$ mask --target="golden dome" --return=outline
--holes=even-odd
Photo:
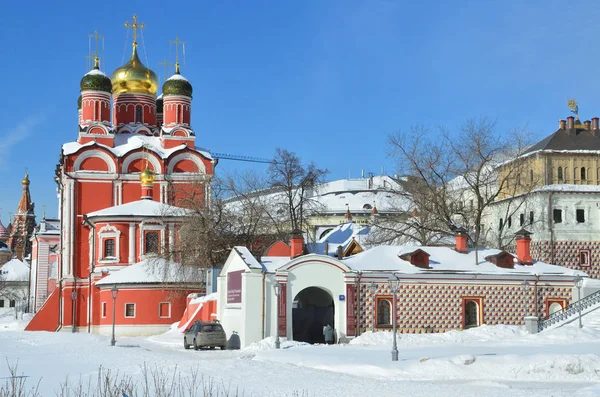
[[[152,185],[155,179],[155,174],[146,165],[146,167],[140,174],[140,180],[143,186],[144,185]]]
[[[26,173],[24,178],[22,180],[22,185],[29,185],[30,183],[29,176],[28,178],[28,173]]]
[[[144,65],[140,60],[137,53],[137,43],[134,42],[132,55],[129,61],[124,65],[116,69],[111,76],[113,94],[126,93],[142,93],[156,95],[158,88],[158,79],[155,73]]]

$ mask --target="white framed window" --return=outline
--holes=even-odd
[[[159,318],[170,318],[171,316],[171,303],[169,302],[160,302],[159,305]]]
[[[143,221],[140,226],[140,247],[142,256],[148,255],[152,256],[164,252],[165,246],[165,228],[161,221],[155,220],[150,221]]]
[[[579,250],[579,265],[582,267],[589,267],[591,264],[591,254],[589,249],[581,249],[583,250]]]
[[[136,304],[134,303],[126,303],[124,312],[125,314],[125,318],[135,318],[136,312]]]
[[[106,318],[107,314],[107,302],[102,302],[102,307],[101,314],[102,318]]]
[[[114,226],[108,224],[98,230],[98,236],[98,262],[103,263],[115,263],[119,261],[120,243],[120,231]]]

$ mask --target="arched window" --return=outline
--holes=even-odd
[[[558,171],[557,172],[558,176],[557,176],[559,181],[562,181],[563,179],[563,171],[562,167],[558,167]]]
[[[475,301],[468,301],[465,305],[465,328],[475,327],[479,326],[479,304]]]
[[[373,208],[372,207],[370,204],[364,204],[363,207],[363,209],[369,210]]]
[[[391,326],[391,304],[389,300],[385,299],[379,299],[377,302],[377,326]]]
[[[581,176],[581,180],[584,181],[586,180],[586,171],[585,167],[581,167],[581,171],[580,172]]]
[[[137,106],[136,109],[136,115],[135,122],[143,122],[142,117],[142,108],[141,106]]]

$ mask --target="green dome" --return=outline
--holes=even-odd
[[[112,84],[110,78],[103,73],[103,72],[99,70],[98,61],[96,61],[93,69],[89,73],[85,74],[81,80],[80,85],[81,91],[90,90],[102,91],[112,93]]]
[[[80,95],[77,100],[77,108],[80,109],[81,109],[82,105],[82,96]]]
[[[175,95],[181,95],[191,97],[193,89],[191,83],[177,72],[173,76],[166,80],[162,87],[162,91],[164,96]]]

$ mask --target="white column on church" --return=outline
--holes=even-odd
[[[174,223],[170,223],[168,224],[169,232],[169,239],[168,246],[171,251],[174,251],[175,247],[175,227]]]
[[[134,224],[133,222],[129,224],[129,259],[128,257],[129,264],[133,264],[136,262],[135,259],[135,231],[136,233],[135,226],[135,222]]]

